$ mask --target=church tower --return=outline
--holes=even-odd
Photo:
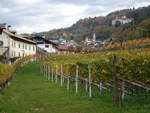
[[[93,40],[95,43],[96,39],[96,36],[94,32],[93,36]]]

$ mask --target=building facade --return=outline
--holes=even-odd
[[[36,44],[35,42],[28,39],[24,38],[20,36],[19,36],[13,32],[12,32],[9,30],[2,28],[0,28],[1,29],[2,29],[0,33],[0,45],[1,51],[3,48],[3,51],[5,47],[6,48],[8,49],[6,50],[2,52],[1,52],[0,56],[2,56],[10,60],[10,59],[14,59],[30,55],[32,55],[36,54]]]
[[[127,18],[126,16],[122,16],[120,17],[116,17],[113,21],[112,19],[112,24],[114,27],[117,23],[118,21],[121,25],[129,23],[133,21],[133,18]]]
[[[47,53],[58,53],[59,50],[58,50],[56,46],[58,45],[53,42],[49,40],[39,36],[34,36],[33,38],[32,36],[32,40],[36,42],[37,46],[37,50],[39,54],[40,53],[43,51],[44,54],[44,52]]]

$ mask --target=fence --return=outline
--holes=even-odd
[[[101,82],[102,81],[97,82],[93,82],[91,79],[92,75],[91,74],[91,69],[89,65],[88,68],[88,77],[86,78],[80,77],[79,68],[79,67],[77,64],[75,70],[75,74],[74,76],[66,75],[63,74],[63,66],[62,64],[58,65],[54,65],[46,64],[43,63],[40,68],[41,73],[49,80],[53,81],[51,82],[59,83],[60,81],[60,86],[64,86],[63,85],[66,80],[66,89],[69,90],[71,89],[71,85],[74,85],[74,91],[77,95],[78,94],[80,89],[87,93],[89,98],[92,98],[95,92],[94,87],[97,91],[97,93],[100,97],[101,96],[103,95],[105,91],[111,92],[114,96],[114,105],[119,106],[123,103],[127,96],[134,96],[140,92],[142,94],[150,91],[150,88],[147,87],[143,84],[130,81],[120,77],[114,78],[109,81],[105,83]],[[117,70],[116,71],[117,73]]]

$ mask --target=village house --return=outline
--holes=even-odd
[[[94,38],[90,39],[87,37],[86,36],[85,41],[83,41],[80,43],[81,45],[86,47],[90,47],[90,46],[94,48],[102,46],[104,44],[103,41],[99,40],[96,39],[96,34],[94,32],[93,37]]]
[[[71,50],[70,52],[70,47],[68,46],[62,45],[58,45],[56,46],[58,50],[58,53],[63,53],[64,54],[72,52]]]
[[[53,53],[58,53],[59,51],[56,46],[57,46],[57,44],[43,37],[39,36],[35,36],[31,37],[32,40],[36,42],[37,48],[37,53],[46,53],[44,54]]]
[[[10,63],[8,62],[13,61],[17,59],[18,58],[30,55],[32,55],[36,54],[36,43],[33,41],[22,37],[16,34],[16,32],[8,29],[5,24],[0,24],[0,56],[4,63]]]

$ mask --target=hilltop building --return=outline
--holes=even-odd
[[[133,21],[133,18],[128,18],[125,16],[118,16],[113,20],[112,21],[112,25],[114,26],[118,23],[116,22],[120,22],[121,25],[129,23]]]

